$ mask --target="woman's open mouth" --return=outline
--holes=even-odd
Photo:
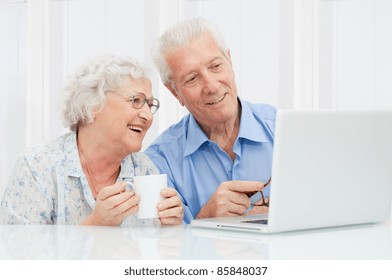
[[[144,130],[140,127],[132,125],[129,125],[128,128],[132,131],[139,132],[137,133],[142,133],[143,131]]]

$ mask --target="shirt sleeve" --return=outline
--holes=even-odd
[[[167,174],[168,178],[168,183],[170,187],[175,187],[174,180],[172,173],[168,164],[165,156],[159,153],[158,148],[155,144],[154,146],[150,146],[145,152],[147,156],[153,163],[157,169],[160,174]]]
[[[8,184],[5,190],[3,198],[0,207],[0,223],[7,224],[53,224],[53,219],[55,215],[55,212],[53,208],[53,202],[48,196],[48,192],[47,188],[38,182],[37,177],[40,178],[39,173],[32,168],[28,161],[27,157],[24,155],[19,157],[10,177]]]

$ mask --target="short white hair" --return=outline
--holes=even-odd
[[[154,64],[160,74],[163,84],[171,83],[171,71],[166,60],[168,54],[174,53],[177,50],[184,47],[192,41],[198,38],[204,34],[209,33],[218,46],[218,47],[226,57],[226,46],[224,38],[217,26],[212,22],[204,18],[201,17],[182,21],[176,24],[163,33],[154,43],[152,49],[152,56]]]
[[[106,96],[107,92],[114,90],[126,82],[129,78],[134,79],[150,79],[146,70],[139,62],[132,58],[127,56],[118,56],[109,55],[98,57],[85,64],[77,70],[74,74],[69,77],[62,93],[62,107],[60,112],[63,120],[64,126],[75,132],[81,124],[93,122],[95,113],[99,112],[103,107],[106,101]]]

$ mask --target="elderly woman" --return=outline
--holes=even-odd
[[[144,69],[134,60],[128,57],[105,56],[97,59],[83,67],[70,78],[64,93],[62,113],[65,125],[72,131],[60,137],[50,144],[28,148],[18,159],[4,194],[0,210],[0,223],[17,224],[69,224],[118,226],[138,210],[139,197],[133,191],[126,191],[126,181],[137,175],[146,175],[159,173],[148,157],[140,152],[142,141],[153,120],[153,115],[159,107],[159,101],[152,97],[152,89],[151,82]],[[178,224],[182,222],[183,208],[179,197],[174,189],[166,188],[161,192],[165,199],[158,205],[158,212],[161,224]]]

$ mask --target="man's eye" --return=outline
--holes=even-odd
[[[219,69],[222,65],[222,63],[217,63],[219,64],[214,64],[212,68],[215,70]]]
[[[198,77],[194,76],[190,78],[186,81],[186,84],[191,84],[195,82],[197,78]]]

